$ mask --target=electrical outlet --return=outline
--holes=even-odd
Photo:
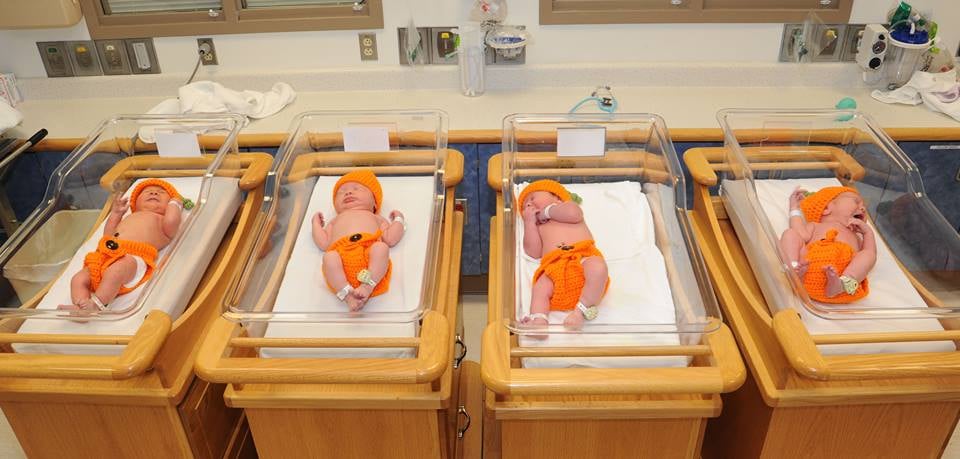
[[[37,42],[37,46],[45,69],[48,77],[66,77],[73,76],[73,72],[68,57],[65,44],[62,42]]]
[[[846,29],[845,25],[839,25],[821,25],[814,28],[814,46],[812,60],[816,62],[839,62],[845,40]]]
[[[197,38],[198,51],[203,50],[207,51],[200,58],[202,65],[218,65],[218,60],[213,40],[212,38]],[[203,45],[209,46],[207,48]]]
[[[360,56],[361,61],[378,61],[378,55],[376,37],[376,33],[358,33],[359,40]]]
[[[135,74],[153,74],[160,73],[160,66],[154,48],[152,38],[137,38],[135,39],[126,39],[124,42],[126,47],[132,73]]]
[[[420,64],[431,64],[431,57],[432,41],[430,35],[430,28],[424,27],[418,27],[417,29],[420,35],[420,45],[415,59],[415,63]],[[407,58],[405,50],[407,42],[407,28],[398,28],[398,39],[400,62],[401,65],[410,65]]]
[[[125,75],[131,73],[130,66],[123,40],[97,40],[95,42],[102,70],[105,75]]]
[[[849,24],[846,31],[843,48],[841,51],[840,60],[846,62],[852,62],[856,60],[856,56],[860,41],[863,35],[866,24]]]
[[[65,44],[70,62],[75,76],[95,76],[103,74],[101,68],[96,49],[93,41],[67,41]]]

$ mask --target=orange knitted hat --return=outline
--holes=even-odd
[[[571,200],[571,195],[562,184],[556,181],[548,179],[542,179],[529,184],[523,189],[518,198],[517,205],[519,207],[521,206],[529,194],[538,191],[544,191],[549,192],[559,197],[564,202]]]
[[[847,192],[858,194],[857,190],[849,187],[838,186],[824,188],[806,197],[800,201],[800,207],[807,221],[816,223],[820,222],[823,212],[831,201],[841,194]]]
[[[131,194],[129,202],[131,212],[136,212],[136,203],[139,196],[144,189],[150,186],[156,186],[164,189],[169,194],[172,199],[183,201],[182,197],[173,185],[164,180],[155,178],[140,181]]]
[[[344,175],[338,180],[333,189],[333,196],[335,197],[340,187],[349,182],[355,182],[365,187],[371,191],[374,196],[375,202],[375,211],[379,212],[381,207],[382,199],[382,188],[375,174],[370,169],[359,169]]]

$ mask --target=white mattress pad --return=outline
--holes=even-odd
[[[892,252],[874,228],[877,238],[877,262],[869,274],[870,292],[867,297],[850,305],[873,309],[896,307],[925,307],[925,303],[898,264]],[[796,307],[810,333],[815,334],[915,331],[939,331],[943,329],[938,320],[930,319],[825,319],[815,315],[803,307]],[[754,180],[757,196],[764,213],[778,240],[780,235],[789,227],[789,194],[799,186],[811,192],[825,187],[842,185],[834,178],[814,178],[810,179]],[[921,352],[956,351],[955,346],[950,342],[910,342],[906,343],[873,343],[842,345],[818,345],[821,352],[828,355],[871,354],[905,352]],[[762,284],[766,296],[773,289],[779,289],[795,298],[786,275],[782,273],[776,256],[768,256],[763,260],[756,254],[750,258],[751,264],[763,263],[753,268],[775,273],[772,277],[756,276]],[[746,199],[740,186],[724,187],[726,199]],[[731,218],[745,219],[734,212],[728,212]],[[748,244],[749,238],[740,237],[741,243]],[[747,208],[746,204],[737,206],[742,209]],[[744,250],[750,256],[751,250]]]
[[[382,215],[387,216],[393,209],[403,212],[407,228],[401,241],[389,250],[392,270],[389,290],[381,295],[371,298],[362,310],[374,318],[377,312],[402,312],[415,310],[420,302],[423,277],[434,198],[434,178],[430,176],[410,177],[379,177],[383,192]],[[319,176],[312,193],[278,292],[273,311],[278,313],[303,311],[326,312],[348,312],[346,304],[338,299],[327,287],[322,271],[322,251],[313,243],[311,218],[320,210],[328,221],[336,216],[332,202],[333,188],[339,178],[334,176]],[[329,323],[307,322],[275,322],[267,325],[265,337],[326,337],[330,338],[351,337],[379,338],[384,337],[416,337],[418,330],[416,322],[373,323],[342,321]],[[260,356],[270,358],[406,358],[414,357],[414,350],[408,348],[261,348]]]
[[[128,317],[118,320],[94,320],[82,322],[66,319],[27,319],[19,329],[21,333],[112,335],[131,335],[136,332],[143,320],[150,311],[156,309],[164,311],[174,320],[184,311],[240,204],[242,196],[235,178],[213,177],[211,181],[210,193],[202,211],[195,209],[184,212],[181,224],[182,230],[191,212],[196,220],[187,234],[182,235],[182,244],[179,248],[178,256],[172,257],[162,269],[164,273],[141,308]],[[73,275],[82,269],[85,255],[94,250],[103,233],[105,219],[71,259],[66,269],[57,279],[38,305],[37,309],[57,309],[58,305],[71,303],[70,284]],[[24,353],[118,355],[124,346],[102,345],[28,344],[14,344],[15,351]],[[164,178],[173,185],[183,197],[198,201],[202,177]],[[107,306],[114,310],[123,310],[135,305],[147,282],[132,291],[118,297]],[[164,261],[172,248],[172,243],[158,253],[158,264]],[[128,197],[136,185],[135,183],[125,192]],[[162,276],[158,270],[153,276]],[[79,231],[89,231],[85,227]]]
[[[581,207],[598,249],[603,253],[610,279],[609,288],[599,304],[599,316],[589,324],[649,325],[651,330],[661,323],[665,330],[673,330],[676,322],[676,312],[664,263],[664,258],[656,244],[654,223],[649,202],[639,182],[625,182],[564,185],[570,192],[578,194],[582,199]],[[550,333],[545,340],[521,334],[519,340],[521,347],[559,347],[680,345],[680,336],[675,333]],[[554,357],[522,359],[523,366],[529,368],[599,367],[605,368],[654,367],[680,367],[689,365],[687,357]],[[530,258],[523,250],[523,222],[517,219],[517,252],[520,256],[517,296],[521,302],[518,320],[528,314],[531,300],[532,277],[539,265],[539,259]],[[548,314],[550,324],[562,324],[567,312],[554,310]],[[518,195],[525,183],[516,187]]]

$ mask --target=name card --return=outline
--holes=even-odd
[[[389,133],[389,128],[382,126],[349,126],[342,129],[344,152],[386,152],[390,151]]]
[[[602,127],[588,127],[584,128],[557,128],[557,155],[562,157],[567,156],[574,156],[578,157],[591,156],[604,156],[605,152],[605,144],[606,128]]]
[[[155,133],[156,142],[158,153],[161,157],[201,157],[201,151],[197,135],[192,132],[183,132],[163,131],[157,130]]]

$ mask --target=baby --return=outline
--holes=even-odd
[[[60,305],[57,309],[84,312],[103,311],[118,296],[132,291],[147,281],[152,275],[156,265],[158,252],[168,245],[179,229],[184,200],[171,184],[161,179],[150,179],[139,182],[128,199],[118,195],[112,206],[111,213],[104,226],[104,234],[98,243],[96,251],[88,253],[84,260],[84,268],[73,276],[71,283],[71,300],[74,304]],[[128,203],[132,213],[124,218],[128,208]]]
[[[840,304],[853,302],[866,296],[870,292],[866,276],[875,264],[877,256],[875,235],[871,227],[866,222],[866,210],[862,199],[854,188],[837,186],[825,188],[808,195],[806,191],[798,188],[790,196],[790,227],[781,236],[780,249],[803,282],[810,297],[817,302]]]
[[[597,304],[605,293],[609,283],[606,264],[601,253],[595,246],[592,235],[583,218],[583,213],[579,205],[572,200],[572,195],[558,182],[551,180],[539,180],[526,186],[520,194],[517,201],[521,211],[524,226],[523,247],[528,256],[541,259],[540,265],[534,274],[530,314],[523,318],[521,323],[531,328],[548,326],[547,311],[570,311],[564,321],[564,326],[570,329],[581,329],[584,320],[594,320],[598,314]]]
[[[313,239],[318,248],[325,251],[322,261],[322,269],[327,285],[341,301],[345,301],[351,311],[360,310],[370,298],[388,291],[392,265],[389,256],[389,248],[399,243],[406,229],[402,213],[396,210],[391,211],[389,222],[379,215],[382,199],[382,190],[379,182],[373,171],[361,169],[346,174],[336,182],[333,192],[333,203],[337,215],[327,225],[321,211],[315,215],[312,222]]]

